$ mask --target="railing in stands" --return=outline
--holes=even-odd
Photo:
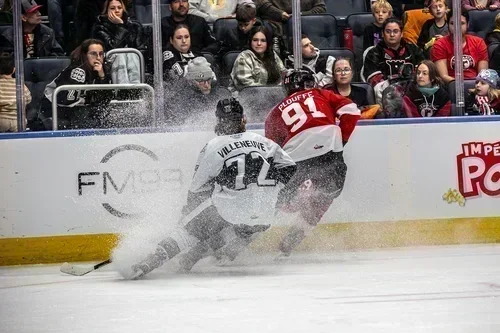
[[[81,90],[85,91],[90,90],[108,90],[135,89],[140,89],[145,90],[150,92],[151,96],[151,108],[152,113],[153,125],[157,125],[156,119],[157,119],[155,104],[155,98],[154,89],[148,84],[141,83],[139,84],[106,84],[72,85],[63,85],[56,88],[53,93],[52,102],[52,114],[53,132],[58,130],[57,100],[57,96],[61,91],[76,90]]]
[[[140,63],[140,77],[141,83],[145,83],[145,63],[144,58],[142,54],[139,50],[132,48],[116,48],[106,52],[106,58],[110,57],[115,54],[122,54],[131,53],[135,54],[139,57]]]

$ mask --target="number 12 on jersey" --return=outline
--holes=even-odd
[[[239,190],[247,189],[248,184],[255,183],[259,186],[277,186],[277,181],[268,175],[271,165],[259,152],[252,152],[248,154],[241,154],[230,158],[225,161],[226,174],[228,178],[234,178],[223,181],[228,189]]]
[[[312,96],[305,99],[303,103],[307,106],[307,113],[299,102],[295,102],[287,106],[282,112],[282,118],[284,121],[287,126],[293,125],[290,131],[293,133],[300,129],[306,122],[309,114],[314,118],[327,117],[323,112],[317,110],[316,105]]]

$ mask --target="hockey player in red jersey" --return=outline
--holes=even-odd
[[[360,117],[360,112],[356,105],[349,99],[330,91],[316,88],[316,84],[313,74],[306,70],[292,70],[285,75],[283,85],[288,96],[272,110],[268,115],[265,122],[265,136],[279,144],[287,152],[297,165],[297,171],[280,193],[276,208],[290,212],[299,212],[300,222],[291,227],[280,242],[280,249],[283,255],[288,256],[291,252],[306,236],[308,231],[316,226],[328,209],[335,198],[339,196],[343,188],[347,170],[343,157],[343,147],[349,139]],[[338,116],[339,124],[335,123]]]

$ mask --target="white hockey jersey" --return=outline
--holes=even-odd
[[[199,155],[188,198],[188,210],[198,210],[210,204],[214,205],[222,217],[227,221],[232,223],[261,224],[269,223],[269,219],[274,213],[275,205],[279,191],[295,172],[296,166],[290,157],[278,144],[258,134],[250,132],[245,132],[233,135],[219,136],[207,143]]]

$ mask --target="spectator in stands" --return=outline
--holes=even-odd
[[[98,23],[94,25],[92,34],[93,38],[100,39],[104,44],[106,50],[111,50],[117,48],[134,48],[144,52],[146,48],[144,42],[143,29],[141,23],[129,19],[123,0],[107,0],[103,13],[98,19]],[[134,54],[128,53],[126,54],[118,54],[109,62],[112,62],[111,74],[113,82],[119,84],[140,83],[140,60],[138,56]]]
[[[172,38],[175,29],[179,24],[183,24],[187,26],[191,34],[191,45],[193,51],[200,52],[209,52],[216,55],[220,49],[220,44],[214,37],[210,28],[205,20],[199,16],[188,14],[189,8],[189,4],[188,0],[170,0],[169,4],[169,8],[172,14],[171,16],[163,17],[161,21],[163,46],[165,48],[167,43]]]
[[[237,27],[231,30],[223,37],[222,44],[222,48],[221,53],[224,54],[230,51],[241,51],[247,49],[249,44],[249,31],[255,26],[263,26],[264,24],[261,19],[256,17],[256,9],[254,4],[247,4],[243,5],[238,5],[236,12],[236,19],[238,23]]]
[[[22,0],[21,3],[22,14],[24,47],[23,49],[25,58],[37,57],[60,56],[64,55],[64,51],[55,39],[53,30],[41,23],[41,15],[39,10],[41,6],[37,4],[34,0]],[[14,34],[13,27],[6,30],[2,35],[2,40],[0,40],[0,51],[8,52],[9,53],[14,51]]]
[[[465,79],[474,79],[481,70],[488,68],[488,57],[487,46],[482,38],[475,36],[466,34],[469,20],[468,14],[464,12],[461,16],[461,27],[463,55],[463,74]],[[435,42],[431,52],[431,59],[437,66],[441,79],[447,84],[454,80],[455,74],[454,40],[453,35],[454,31],[452,18],[454,13],[450,11],[447,15],[447,19],[449,27],[449,34]]]
[[[212,110],[216,107],[218,100],[231,97],[230,92],[226,89],[219,88],[217,84],[216,76],[207,60],[203,57],[197,57],[191,61],[187,65],[185,78],[179,81],[180,84],[170,91],[167,91],[166,118],[167,123],[175,125],[185,124],[190,118],[198,120],[203,110]]]
[[[12,24],[13,22],[12,9],[12,5],[11,0],[1,0],[0,1],[4,1],[4,2],[0,4],[0,23],[1,25],[5,25]]]
[[[52,113],[52,99],[54,90],[58,87],[64,85],[103,84],[112,84],[109,67],[105,64],[104,45],[102,41],[95,39],[87,39],[71,53],[71,64],[60,73],[52,82],[48,84],[45,90],[45,97],[42,102],[42,111],[44,123],[47,129],[52,129],[51,119]],[[96,90],[82,91],[75,89],[76,90],[63,91],[57,95],[59,127],[67,129],[72,128],[95,128],[101,126],[105,120],[106,116],[105,108],[113,97],[112,90]],[[82,107],[74,108],[78,106],[86,106]]]
[[[273,29],[273,39],[274,37],[273,46],[275,51],[284,59],[284,54],[285,48],[283,38],[287,34],[283,30],[283,24],[287,22],[291,18],[292,8],[292,0],[255,0],[257,8],[257,16],[263,20],[267,20]],[[324,0],[302,0],[300,3],[301,11],[301,15],[319,14],[326,13],[326,6]]]
[[[204,18],[207,22],[211,23],[215,22],[218,18],[234,18],[236,9],[238,5],[245,4],[253,4],[253,0],[227,0],[223,1],[213,2],[209,0],[189,0],[189,14],[195,15]]]
[[[471,10],[484,10],[488,9],[491,10],[495,10],[499,8],[500,6],[500,1],[498,0],[463,0],[461,1],[462,5],[462,8],[463,12],[467,12]]]
[[[490,69],[483,69],[476,78],[475,88],[469,90],[469,95],[466,101],[466,115],[500,115],[500,91],[498,88],[499,77],[497,71]]]
[[[178,24],[174,30],[173,35],[170,39],[170,42],[167,48],[163,53],[163,61],[164,79],[168,82],[170,86],[177,84],[177,80],[185,76],[186,67],[191,60],[202,54],[191,50],[191,43],[190,32],[188,26],[183,24]]]
[[[313,72],[319,87],[322,87],[333,82],[332,70],[335,58],[331,56],[324,56],[320,54],[320,50],[314,46],[308,36],[302,33],[301,37],[303,66],[308,68]],[[285,60],[285,67],[289,69],[294,69],[294,57],[292,53]],[[291,41],[289,45],[293,45]]]
[[[410,79],[414,71],[414,67],[424,59],[423,53],[416,45],[405,42],[402,38],[402,25],[401,21],[395,18],[388,18],[383,25],[383,40],[379,42],[376,46],[368,51],[364,63],[363,73],[366,80],[374,88],[377,101],[380,105],[383,90],[390,84],[398,81]]]
[[[495,20],[495,29],[491,32],[487,33],[485,40],[486,40],[486,44],[489,45],[495,43],[500,43],[500,13],[496,15]]]
[[[249,86],[276,85],[280,83],[281,79],[281,74],[285,69],[283,64],[277,53],[273,49],[270,45],[271,36],[271,32],[263,26],[253,27],[250,33],[249,49],[240,53],[236,59],[231,74],[231,82],[229,88],[233,91],[238,91]]]
[[[373,22],[365,28],[363,38],[363,50],[367,50],[371,46],[377,45],[383,38],[382,29],[383,24],[386,20],[392,16],[392,7],[390,3],[384,0],[376,0],[372,5],[371,10],[374,17],[375,21]]]
[[[424,52],[425,57],[430,59],[430,51],[436,40],[438,40],[442,38],[448,34],[448,25],[446,21],[446,17],[447,7],[446,0],[432,0],[429,8],[431,13],[434,18],[429,20],[425,22],[422,28],[417,44]]]
[[[92,27],[98,22],[98,18],[104,10],[106,0],[78,0],[77,8],[75,14],[76,37],[76,41],[77,45],[81,44],[85,40],[91,37]]]
[[[435,64],[429,60],[425,60],[417,65],[415,75],[413,79],[408,81],[399,82],[389,87],[384,91],[383,108],[385,116],[389,118],[437,117],[451,116],[451,102],[448,92],[444,89]]]
[[[354,73],[352,62],[352,60],[348,58],[339,58],[334,60],[333,67],[333,83],[325,86],[325,89],[331,90],[337,94],[341,95],[350,99],[361,109],[368,105],[369,105],[366,92],[364,89],[351,85],[353,79]]]
[[[12,54],[2,54],[0,57],[0,132],[18,132],[17,117],[16,84],[14,76],[13,75],[15,71],[14,58]],[[31,95],[29,90],[25,85],[23,86],[25,103],[27,104],[31,102]]]

